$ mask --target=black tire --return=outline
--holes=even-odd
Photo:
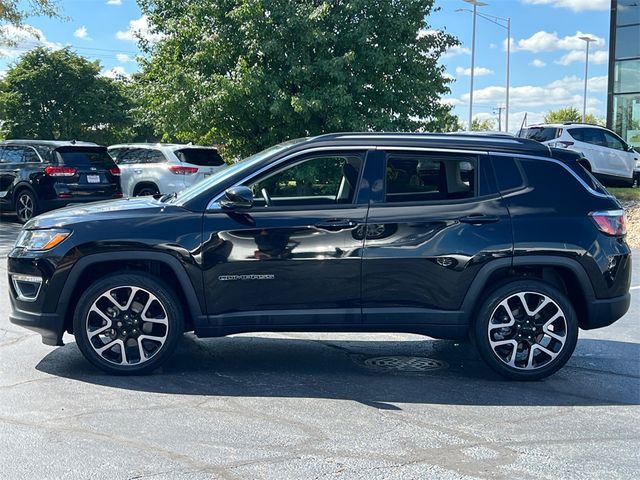
[[[100,369],[108,373],[122,375],[136,375],[149,373],[163,365],[173,352],[184,331],[184,317],[182,307],[173,291],[160,280],[149,274],[142,272],[135,273],[114,273],[92,284],[81,296],[76,308],[73,321],[74,333],[78,347],[87,360]],[[107,293],[112,298],[130,295],[123,305],[121,297],[116,301],[124,308],[128,300],[130,307],[125,310],[111,306],[117,317],[109,314]],[[103,328],[109,328],[104,336],[96,335],[90,340],[89,331],[92,327],[94,331]],[[165,318],[144,320],[152,309],[163,314]],[[115,345],[101,354],[96,350],[116,341],[128,342]],[[94,310],[90,312],[94,304],[99,310],[110,318],[110,324]],[[122,356],[121,346],[135,341],[135,346],[126,347]],[[140,352],[145,347],[150,347],[151,352],[144,351],[145,355],[144,361]],[[122,365],[117,363],[118,358],[127,360],[128,364]],[[135,311],[144,301],[145,309],[140,312]],[[146,338],[161,338],[165,338],[163,343]],[[132,361],[137,353],[139,362]],[[95,321],[105,323],[96,327]],[[166,325],[158,323],[166,320]]]
[[[151,196],[159,194],[158,188],[154,186],[146,185],[144,186],[143,186],[136,192],[135,196]]]
[[[18,221],[23,224],[25,223],[34,217],[39,214],[39,205],[35,194],[30,189],[23,189],[17,192],[15,199],[15,211]]]
[[[483,360],[495,371],[501,375],[511,379],[528,381],[542,379],[556,372],[568,361],[576,347],[578,335],[578,322],[574,307],[566,296],[556,288],[538,279],[514,280],[493,291],[479,309],[473,329],[473,340]],[[554,339],[540,327],[559,313],[562,314],[546,329],[565,341]],[[526,312],[535,312],[544,300],[543,296],[551,300],[537,315],[531,316]],[[522,299],[516,295],[526,293],[524,297],[529,304],[526,308],[522,306]],[[502,321],[511,322],[512,317],[514,322],[512,326],[500,327]],[[497,346],[494,351],[496,344],[516,341],[517,349],[513,343]],[[539,359],[539,365],[534,365],[530,358],[534,360]],[[510,306],[510,316],[504,305]],[[489,332],[490,321],[493,327]],[[554,357],[545,352],[554,353]],[[500,305],[506,300],[506,304]]]

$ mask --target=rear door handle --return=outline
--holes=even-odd
[[[359,224],[354,221],[346,219],[333,219],[328,221],[316,224],[315,227],[319,229],[330,231],[338,231],[352,228],[357,226]]]
[[[495,223],[499,221],[499,216],[489,215],[476,214],[474,215],[465,216],[458,219],[460,222],[465,223],[476,225],[492,223]]]

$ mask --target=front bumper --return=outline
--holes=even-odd
[[[63,328],[64,322],[62,316],[56,313],[43,313],[29,312],[18,308],[15,301],[11,295],[11,304],[12,310],[9,316],[10,322],[36,332],[40,334],[42,338],[42,342],[47,345],[56,346],[61,346],[65,344],[62,342]]]
[[[601,299],[593,300],[588,306],[588,311],[587,318],[580,322],[580,328],[587,330],[605,327],[612,324],[626,314],[630,306],[631,298],[630,292],[624,295],[608,299]]]

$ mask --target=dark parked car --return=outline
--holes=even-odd
[[[108,154],[106,148],[92,143],[78,142],[27,140],[9,140],[0,143],[0,211],[15,211],[19,221],[24,223],[40,213],[67,205],[122,197],[120,185],[120,170]]]
[[[257,331],[322,331],[413,332],[446,339],[461,339],[470,334],[485,361],[500,374],[517,379],[537,379],[552,374],[568,361],[576,345],[579,330],[608,326],[626,313],[630,302],[631,255],[625,240],[625,215],[619,203],[580,164],[580,155],[525,139],[484,136],[356,133],[327,135],[280,144],[229,167],[178,194],[113,201],[41,215],[25,225],[8,260],[12,306],[11,321],[41,333],[44,343],[61,346],[63,331],[74,333],[78,347],[90,362],[108,372],[126,374],[149,372],[166,362],[185,330],[202,337]]]

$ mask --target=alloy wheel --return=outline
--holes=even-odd
[[[536,292],[520,292],[511,295],[499,303],[492,313],[488,325],[488,334],[490,347],[497,358],[510,367],[521,370],[537,370],[547,365],[557,357],[563,349],[567,340],[568,328],[565,314],[559,305],[549,296]]]
[[[106,361],[120,366],[138,365],[148,361],[158,353],[167,340],[169,332],[169,320],[166,309],[160,300],[152,293],[142,288],[133,286],[120,286],[104,292],[91,305],[86,318],[86,335],[93,350]]]
[[[34,213],[34,203],[33,199],[30,194],[24,192],[18,197],[16,212],[18,217],[20,221],[25,222],[31,219]]]

